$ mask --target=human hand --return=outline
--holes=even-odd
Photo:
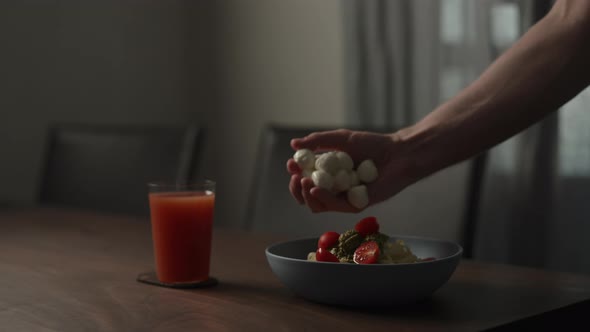
[[[367,185],[369,200],[369,206],[382,201],[394,195],[416,180],[413,174],[412,164],[407,156],[406,149],[403,143],[396,134],[382,134],[342,129],[338,130],[313,133],[303,138],[296,138],[291,141],[291,145],[294,150],[307,149],[317,152],[332,150],[346,151],[357,165],[365,159],[372,159],[379,172],[378,178],[373,182]],[[306,204],[314,213],[331,211],[348,212],[356,213],[362,211],[349,204],[345,193],[336,194],[324,189],[314,186],[312,179],[301,176],[301,170],[292,158],[287,161],[287,169],[291,176],[289,187],[291,194],[301,204]]]

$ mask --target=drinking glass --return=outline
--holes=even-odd
[[[149,199],[153,244],[154,248],[157,278],[160,282],[171,284],[203,282],[209,280],[213,220],[215,200],[215,182],[208,180],[187,184],[167,183],[148,183]]]

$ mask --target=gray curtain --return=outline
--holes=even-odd
[[[346,71],[348,82],[348,112],[349,122],[367,127],[372,126],[391,125],[398,126],[411,123],[420,115],[433,107],[439,98],[436,84],[438,72],[437,67],[439,6],[437,1],[411,1],[407,0],[391,1],[376,0],[360,1],[344,1],[346,47]],[[419,52],[426,52],[429,56],[413,58]],[[417,93],[421,93],[421,98],[416,98]]]
[[[344,2],[347,66],[349,118],[351,123],[366,126],[382,125],[405,126],[414,123],[475,79],[497,56],[507,48],[550,8],[551,1],[463,0],[360,0]],[[553,115],[487,152],[481,200],[475,224],[473,255],[478,259],[577,272],[590,272],[590,261],[585,254],[590,248],[590,242],[585,240],[590,234],[590,205],[585,202],[590,193],[590,91],[586,90]]]

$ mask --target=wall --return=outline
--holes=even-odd
[[[153,123],[187,121],[201,117],[189,109],[185,69],[187,60],[184,50],[186,39],[183,1],[146,1],[141,7],[130,1],[113,1],[95,2],[60,1],[56,2],[11,1],[2,3],[0,11],[0,37],[3,47],[0,65],[2,76],[0,83],[0,124],[1,132],[0,151],[4,157],[0,169],[0,200],[30,201],[35,198],[46,126],[55,122],[96,122]],[[207,105],[208,100],[198,95],[190,96]]]
[[[218,111],[212,122],[211,138],[215,143],[214,150],[208,153],[216,168],[206,172],[218,181],[218,201],[217,220],[222,223],[238,224],[242,222],[250,187],[260,129],[269,122],[297,125],[340,125],[344,123],[341,29],[340,5],[339,1],[313,1],[265,0],[251,1],[218,1],[218,30],[217,47],[219,56],[217,64]]]
[[[344,122],[340,14],[338,1],[293,1],[283,0],[229,1],[114,1],[57,1],[53,2],[8,0],[0,3],[0,40],[3,49],[0,55],[0,153],[0,201],[33,202],[36,196],[47,125],[54,122],[179,123],[195,121],[210,128],[203,174],[218,181],[218,219],[220,224],[240,224],[246,204],[260,127],[269,122],[339,125]]]
[[[277,122],[298,125],[340,126],[345,124],[345,68],[344,39],[342,23],[342,1],[288,0],[259,0],[255,1],[225,0],[218,3],[217,71],[218,111],[213,122],[216,128],[211,134],[216,144],[209,154],[218,168],[208,171],[219,183],[217,219],[220,223],[238,225],[243,222],[246,200],[249,194],[259,131],[266,122]],[[378,205],[363,213],[377,215],[384,223],[384,229],[391,234],[409,234],[460,240],[468,165],[464,163],[445,170],[413,186],[387,202]],[[271,231],[283,230],[300,236],[318,234],[333,226],[351,225],[359,216],[318,214],[299,221],[305,228],[293,233],[293,226],[283,224],[294,220],[283,211],[277,218],[277,225]],[[298,207],[293,201],[293,210]]]

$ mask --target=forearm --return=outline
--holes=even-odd
[[[493,64],[474,82],[455,97],[442,105],[414,126],[401,131],[396,134],[408,147],[416,157],[414,161],[422,177],[452,164],[468,158],[510,137],[531,125],[558,108],[586,87],[590,81],[590,34],[585,1],[574,2],[573,7],[580,6],[585,8],[572,8],[572,3],[567,1],[559,1],[548,15],[531,29],[512,47]]]

